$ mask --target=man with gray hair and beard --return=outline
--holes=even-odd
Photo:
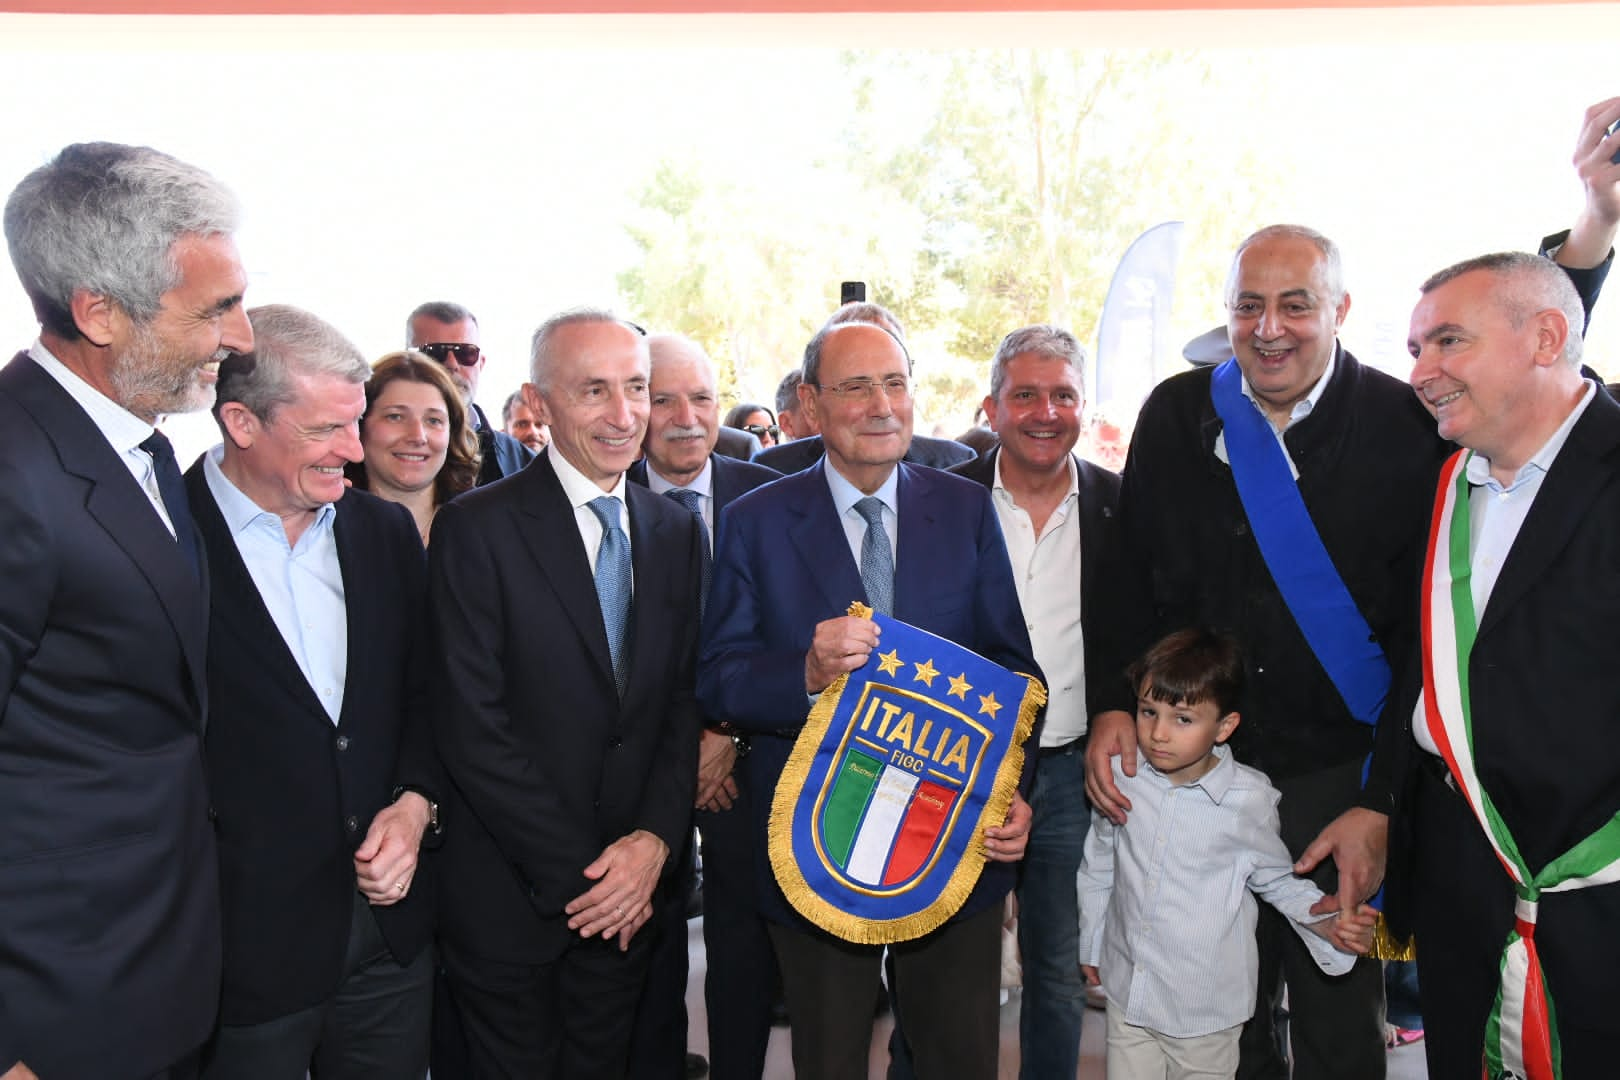
[[[276,304],[251,310],[255,349],[222,363],[215,414],[224,440],[187,473],[190,500],[205,544],[210,580],[208,773],[214,799],[226,937],[219,1029],[203,1056],[204,1080],[298,1080],[308,1071],[327,1080],[422,1076],[427,1068],[431,983],[432,879],[418,859],[425,835],[438,833],[438,777],[426,715],[425,562],[415,523],[402,506],[346,487],[343,466],[362,459],[358,430],[370,370],[359,350],[331,326],[301,309]]]
[[[149,148],[98,143],[72,145],[21,181],[6,203],[4,225],[11,258],[42,327],[37,342],[0,371],[0,693],[0,867],[0,1073],[6,1080],[189,1077],[217,1010],[221,956],[218,872],[203,765],[207,596],[200,547],[171,445],[154,426],[163,415],[210,406],[220,360],[254,345],[241,300],[247,283],[232,237],[240,216],[232,194],[207,173]]]

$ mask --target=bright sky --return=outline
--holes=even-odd
[[[801,17],[131,18],[0,15],[0,58],[8,75],[0,104],[0,191],[69,142],[100,139],[150,144],[207,168],[236,189],[248,212],[240,243],[252,280],[249,303],[288,302],[307,307],[341,327],[371,357],[402,345],[403,315],[422,299],[459,299],[480,314],[491,359],[480,397],[491,408],[522,380],[527,336],[548,313],[580,303],[616,304],[615,276],[635,255],[622,226],[629,197],[663,154],[698,155],[750,179],[818,199],[809,165],[836,140],[848,108],[836,51],[841,47],[901,48],[1055,44],[1201,49],[1216,74],[1213,86],[1176,112],[1232,150],[1229,160],[1187,160],[1186,169],[1221,169],[1244,159],[1297,177],[1266,219],[1305,221],[1343,244],[1354,307],[1343,337],[1363,357],[1404,375],[1404,331],[1418,281],[1443,264],[1487,250],[1526,246],[1573,219],[1582,197],[1569,160],[1584,107],[1613,94],[1620,4],[1568,7],[1272,13]],[[1620,292],[1600,306],[1589,356],[1598,369],[1620,374]],[[0,329],[12,349],[27,345],[37,327],[11,275],[0,288]],[[1177,296],[1175,322],[1189,336],[1223,320],[1219,297]],[[213,441],[210,421],[174,430],[184,455]],[[1166,208],[1195,221],[1198,207]]]

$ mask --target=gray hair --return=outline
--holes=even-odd
[[[108,298],[136,323],[148,323],[160,312],[162,295],[179,285],[182,275],[174,249],[181,237],[233,234],[241,220],[238,203],[230,191],[206,172],[153,149],[112,143],[73,144],[20,181],[4,207],[4,228],[12,261],[43,328],[70,341],[80,337],[70,306],[78,289]]]
[[[779,383],[775,393],[775,402],[777,414],[793,412],[799,408],[798,387],[803,381],[802,369],[789,370]]]
[[[427,343],[416,343],[412,342],[413,323],[418,318],[426,318],[447,324],[469,321],[475,325],[479,325],[478,320],[468,308],[460,304],[448,301],[430,301],[420,305],[407,317],[405,342],[408,348]]]
[[[359,349],[331,325],[308,312],[289,305],[265,305],[246,312],[255,334],[253,351],[228,357],[220,364],[215,410],[216,419],[223,404],[237,401],[266,423],[276,408],[296,401],[294,377],[334,376],[357,384],[366,383],[372,371]]]
[[[1011,332],[1002,339],[993,357],[989,393],[991,398],[998,400],[1006,378],[1006,367],[1014,357],[1025,354],[1033,354],[1063,361],[1072,365],[1084,384],[1087,351],[1069,331],[1050,324],[1034,324]]]
[[[903,342],[905,335],[903,326],[898,319],[890,310],[875,302],[861,301],[852,301],[841,306],[829,317],[825,325],[829,326],[856,322],[873,323],[887,330],[895,337]]]
[[[906,372],[910,373],[912,364],[909,352],[902,338],[887,327],[879,323],[860,320],[839,322],[828,322],[810,340],[806,347],[801,371],[803,383],[819,389],[819,372],[825,343],[832,334],[849,326],[865,326],[879,330],[895,341],[906,361]]]
[[[1498,252],[1464,260],[1434,274],[1423,283],[1419,292],[1426,294],[1468,273],[1483,271],[1496,275],[1501,287],[1492,295],[1516,331],[1538,312],[1551,308],[1561,309],[1568,325],[1568,335],[1561,357],[1570,367],[1578,369],[1581,365],[1584,349],[1585,309],[1580,296],[1566,272],[1557,264],[1544,256],[1522,252]]]
[[[1240,260],[1247,249],[1257,243],[1280,239],[1302,240],[1311,243],[1323,257],[1326,284],[1331,304],[1337,306],[1346,294],[1341,252],[1337,245],[1324,234],[1305,226],[1290,224],[1278,224],[1265,227],[1251,234],[1241,242],[1232,259],[1226,287],[1226,297],[1229,304],[1234,297]]]
[[[550,317],[537,328],[531,338],[530,355],[530,380],[542,391],[549,388],[549,380],[554,360],[554,338],[561,329],[573,325],[598,323],[619,325],[645,338],[645,331],[605,309],[578,306]]]

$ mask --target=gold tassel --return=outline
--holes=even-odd
[[[1412,961],[1416,956],[1414,939],[1396,940],[1383,913],[1380,912],[1376,919],[1372,945],[1368,955],[1376,959],[1390,961]]]

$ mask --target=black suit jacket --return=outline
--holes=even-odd
[[[284,641],[245,566],[198,461],[186,474],[190,502],[206,547],[211,578],[208,668],[212,717],[206,740],[208,773],[216,810],[226,935],[221,1023],[256,1024],[319,1004],[334,993],[342,979],[356,886],[353,856],[377,812],[390,804],[399,785],[434,793],[444,785],[436,772],[426,712],[426,624],[425,561],[413,520],[403,507],[354,490],[335,503],[334,533],[343,580],[349,649],[339,722],[335,727]],[[396,959],[407,963],[431,939],[433,880],[431,852],[425,854],[404,900],[372,910]]]
[[[1121,480],[1118,474],[1073,455],[1077,473],[1081,554],[1080,586],[1083,640],[1086,653],[1087,716],[1105,710],[1112,700],[1105,687],[1119,675],[1105,672],[1105,651],[1099,646],[1109,632],[1098,591],[1111,573],[1115,573],[1119,539],[1117,512]],[[993,489],[996,465],[1001,449],[998,445],[986,455],[946,470],[986,486]]]
[[[577,937],[566,926],[563,906],[590,886],[582,871],[613,841],[641,828],[660,836],[673,853],[680,851],[695,794],[698,722],[693,689],[701,554],[698,525],[683,507],[636,484],[625,486],[634,580],[627,689],[621,702],[615,686],[606,634],[587,554],[548,450],[517,476],[467,493],[439,510],[430,548],[430,596],[438,633],[434,715],[439,747],[451,781],[441,868],[441,933],[467,953],[506,962],[541,963],[554,959]]]
[[[721,425],[718,432],[713,454],[743,461],[748,461],[763,450],[762,444],[753,433]]]
[[[812,465],[823,456],[822,437],[817,434],[762,450],[752,459],[757,463],[772,468],[785,475],[800,472]],[[970,461],[977,456],[971,448],[954,441],[914,435],[903,460],[909,463],[944,469]]]
[[[220,963],[218,879],[203,767],[204,660],[207,626],[207,592],[136,481],[88,416],[53,378],[25,355],[0,370],[0,815],[0,1067],[22,1060],[48,1080],[152,1075],[188,1053],[206,1038],[215,1019]]]
[[[483,486],[520,471],[532,461],[535,455],[528,447],[506,433],[492,427],[480,406],[469,405],[469,413],[476,415],[475,433],[480,447],[480,467],[474,486]]]

